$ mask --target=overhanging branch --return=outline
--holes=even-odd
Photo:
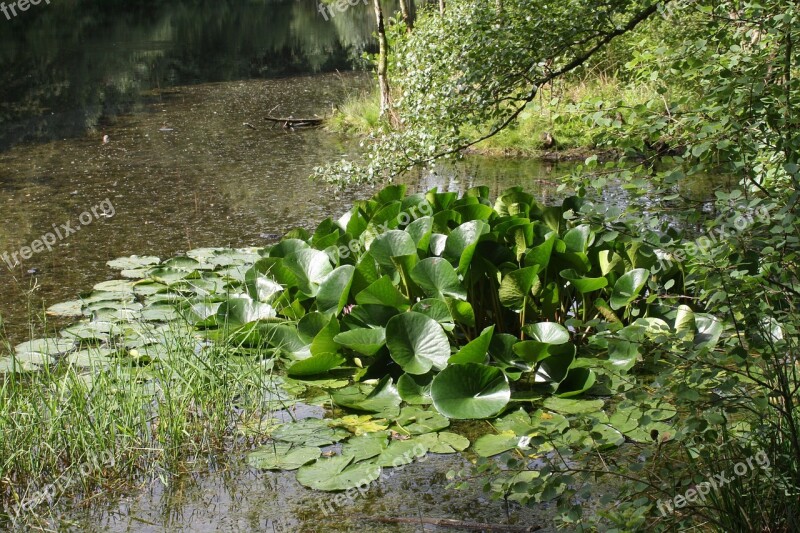
[[[560,68],[547,74],[541,78],[533,80],[531,89],[527,96],[521,97],[519,106],[501,123],[495,126],[486,134],[472,141],[468,141],[424,159],[414,160],[403,166],[390,176],[394,177],[418,164],[429,163],[439,159],[462,151],[494,136],[507,127],[516,119],[529,103],[535,99],[541,87],[566,74],[580,67],[616,38],[633,30],[640,24],[657,12],[660,6],[665,6],[674,0],[661,0],[643,9],[637,13],[623,26],[617,28],[603,35],[595,45]]]

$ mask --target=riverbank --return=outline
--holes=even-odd
[[[563,81],[542,88],[537,99],[531,102],[510,127],[470,148],[467,153],[490,156],[535,158],[547,161],[580,161],[592,155],[610,159],[620,154],[619,150],[611,149],[609,141],[616,136],[624,122],[623,113],[609,113],[609,109],[630,110],[659,97],[655,87],[645,84],[630,84],[616,77],[602,75]],[[389,126],[379,118],[378,92],[370,91],[352,95],[336,108],[325,126],[329,131],[351,135],[362,136],[385,131]],[[464,131],[467,136],[476,137],[480,135],[479,129],[467,127]]]

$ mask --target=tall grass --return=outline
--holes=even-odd
[[[249,443],[237,437],[237,424],[245,418],[261,417],[266,408],[264,392],[271,380],[271,369],[257,355],[239,356],[235,346],[205,343],[186,330],[176,332],[157,361],[147,363],[124,353],[111,365],[89,369],[75,367],[64,360],[35,372],[6,375],[0,383],[0,498],[7,517],[17,518],[17,522],[38,519],[47,514],[47,501],[31,502],[32,496],[46,489],[57,499],[92,490],[110,483],[126,483],[181,472],[187,465],[209,454]],[[23,502],[28,502],[30,509],[19,511]]]
[[[348,96],[346,100],[336,108],[332,116],[326,122],[326,126],[330,131],[353,134],[367,134],[379,130],[385,126],[380,118],[380,112],[379,97],[376,91]]]

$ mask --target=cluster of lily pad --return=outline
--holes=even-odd
[[[425,453],[450,453],[466,450],[470,442],[447,430],[451,419],[487,419],[508,413],[494,423],[497,433],[480,437],[472,447],[477,454],[487,457],[515,449],[526,457],[548,452],[556,443],[533,438],[547,434],[568,445],[618,446],[627,440],[645,442],[654,431],[665,433],[675,413],[671,406],[625,401],[610,408],[604,399],[633,387],[625,375],[640,361],[647,345],[678,334],[696,345],[712,346],[722,330],[715,318],[694,311],[669,289],[683,286],[680,264],[659,272],[656,251],[626,237],[624,229],[580,223],[581,198],[570,197],[559,206],[545,206],[517,187],[490,201],[488,187],[471,188],[464,196],[435,190],[407,196],[405,186],[390,186],[355,206],[338,220],[326,219],[312,232],[294,229],[274,245],[248,249],[200,249],[163,262],[153,257],[128,257],[108,263],[127,279],[101,283],[79,300],[51,307],[52,314],[85,317],[61,332],[61,338],[40,339],[18,346],[16,356],[0,360],[0,372],[31,370],[62,355],[66,364],[90,366],[135,361],[138,365],[158,364],[160,355],[181,331],[192,335],[199,351],[209,343],[225,343],[241,356],[261,358],[279,372],[265,396],[282,415],[243,423],[241,431],[263,433],[273,441],[249,457],[260,468],[294,470],[302,484],[321,490],[344,490],[378,478],[381,470]],[[304,405],[335,406],[336,419],[292,414],[302,396]],[[574,428],[572,416],[591,414],[589,427]]]

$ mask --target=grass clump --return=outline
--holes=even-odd
[[[379,96],[374,90],[359,94],[351,95],[335,109],[333,114],[326,122],[327,129],[335,132],[360,135],[365,135],[381,129],[384,124],[380,116]]]
[[[260,418],[266,410],[265,395],[271,384],[271,367],[256,357],[241,357],[235,346],[207,343],[174,324],[160,336],[167,338],[158,356],[141,355],[145,348],[123,350],[113,357],[67,355],[55,363],[43,365],[38,371],[5,374],[0,380],[0,495],[4,511],[0,519],[16,525],[44,527],[53,525],[53,503],[81,495],[85,497],[102,488],[134,486],[138,481],[168,477],[186,470],[189,464],[219,452],[253,444],[238,431],[244,418]]]

